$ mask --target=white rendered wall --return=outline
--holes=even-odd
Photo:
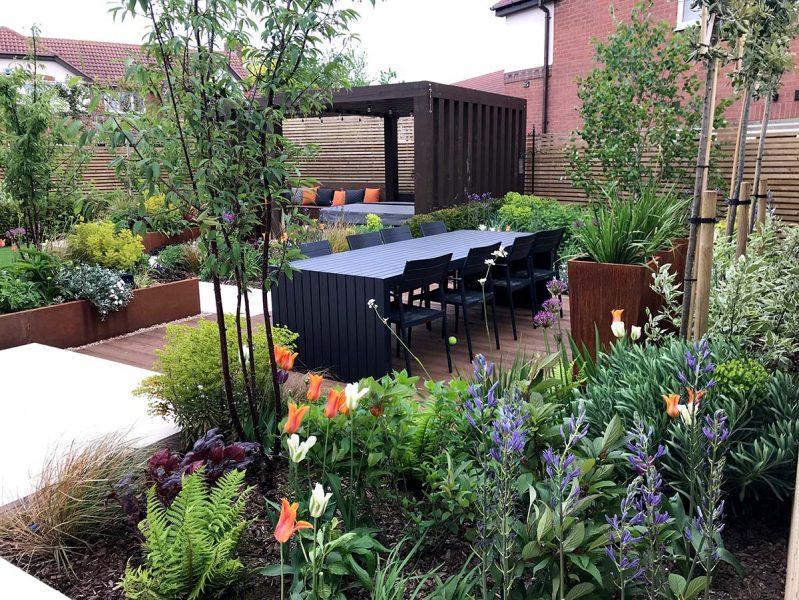
[[[46,77],[51,77],[57,82],[64,82],[77,75],[72,71],[67,69],[57,62],[52,61],[40,60],[38,64],[39,73]],[[30,65],[29,61],[22,59],[18,59],[0,58],[0,75],[4,74],[6,69],[14,69],[23,66]]]
[[[537,7],[510,14],[505,18],[504,52],[505,62],[502,66],[506,72],[511,72],[531,68],[542,67],[544,63],[544,51],[543,44],[545,29],[545,14]],[[555,15],[554,2],[545,5],[549,10],[551,15],[549,48],[549,65],[553,62]]]

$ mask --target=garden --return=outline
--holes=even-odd
[[[161,101],[142,113],[112,116],[90,131],[76,115],[63,116],[47,93],[19,96],[26,72],[0,78],[4,216],[0,266],[0,317],[85,299],[102,321],[127,308],[138,292],[188,278],[209,281],[220,308],[224,284],[237,288],[236,311],[189,323],[169,323],[155,367],[135,392],[149,399],[151,413],[172,419],[182,430],[178,443],[140,449],[118,434],[107,436],[46,463],[35,492],[0,511],[0,555],[70,597],[150,599],[224,598],[509,600],[783,598],[799,444],[799,229],[783,223],[743,177],[743,157],[732,180],[734,202],[719,206],[714,189],[721,185],[712,133],[724,113],[710,101],[718,64],[735,62],[744,44],[747,59],[738,62],[736,85],[766,93],[778,83],[795,30],[796,3],[702,2],[702,25],[673,35],[641,3],[606,41],[596,41],[596,66],[580,83],[582,125],[570,149],[570,177],[592,200],[585,207],[513,192],[500,199],[477,193],[462,204],[410,219],[415,236],[423,222],[443,221],[448,228],[524,232],[564,228],[559,261],[533,323],[546,342],[546,353],[516,351],[512,361],[483,354],[445,380],[431,378],[416,355],[424,377],[398,371],[346,383],[300,368],[297,333],[271,322],[268,295],[293,269],[300,242],[327,239],[335,252],[346,250],[346,235],[383,229],[374,214],[361,226],[311,223],[291,201],[291,189],[312,184],[291,165],[313,151],[282,136],[284,117],[318,113],[333,89],[348,85],[346,56],[327,49],[349,37],[358,13],[331,0],[304,3],[242,0],[148,2],[123,1],[113,10],[119,19],[142,14],[152,23],[144,48],[150,60],[126,65],[131,86]],[[137,190],[132,196],[88,193],[78,186],[83,145],[93,138],[130,150],[115,161],[116,172]],[[243,58],[250,77],[242,82],[228,69],[231,49]],[[264,320],[255,320],[247,289],[263,295]],[[379,302],[367,298],[369,315],[391,328]],[[147,250],[147,232],[176,240]],[[34,167],[58,160],[68,175]],[[506,256],[501,247],[485,265],[489,271]]]

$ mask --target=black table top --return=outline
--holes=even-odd
[[[463,260],[471,248],[486,246],[499,242],[506,248],[511,248],[516,238],[531,234],[523,232],[501,232],[470,230],[460,230],[372,247],[348,251],[325,256],[293,261],[290,265],[297,270],[319,272],[342,275],[358,276],[376,279],[393,279],[403,274],[406,261],[429,258],[451,253],[453,262]]]

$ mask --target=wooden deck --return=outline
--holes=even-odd
[[[512,361],[517,352],[529,355],[533,353],[545,353],[544,330],[532,328],[529,309],[517,309],[518,342],[513,340],[509,311],[500,305],[497,309],[497,318],[499,325],[501,350],[495,350],[492,329],[490,343],[486,336],[485,325],[481,322],[479,310],[473,308],[470,321],[474,351],[484,354],[495,362]],[[152,369],[156,358],[156,351],[164,346],[166,325],[162,325],[139,332],[80,348],[77,352],[147,369]],[[413,330],[412,349],[435,380],[444,380],[449,378],[444,347],[439,328],[428,331],[423,327],[418,327]],[[462,320],[457,334],[449,332],[459,340],[452,349],[454,375],[458,372],[467,373],[470,366]],[[564,298],[564,314],[563,325],[568,331],[569,315],[568,299]],[[398,370],[404,368],[404,359],[394,357],[392,366]],[[414,375],[424,375],[417,363],[412,362],[411,368]],[[203,318],[208,319],[215,318],[210,315],[202,315],[184,322],[191,323]],[[254,318],[254,322],[262,322],[263,316]],[[554,342],[550,335],[550,343],[553,348]]]

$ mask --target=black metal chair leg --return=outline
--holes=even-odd
[[[517,329],[515,315],[515,310],[513,298],[513,293],[509,284],[508,289],[508,297],[510,313],[514,340],[518,340],[517,333]]]
[[[404,349],[404,355],[407,374],[411,376],[411,370],[409,350],[410,344],[410,333],[411,329],[409,327],[407,330],[407,337],[403,340],[405,344]],[[404,327],[403,330],[404,333]]]
[[[496,349],[499,350],[500,348],[500,344],[499,335],[496,316],[495,301],[495,297],[496,296],[492,295],[491,302],[491,308],[492,318],[495,336],[496,345]]]
[[[560,304],[560,317],[563,318],[564,316],[563,305],[562,294],[559,294],[558,297]]]
[[[447,321],[446,310],[443,315],[442,324],[442,336],[444,340],[445,348],[447,359],[449,373],[452,373],[452,368],[451,351],[449,342],[447,334]]]
[[[456,334],[458,333],[459,323],[459,315],[460,309],[459,305],[455,304],[454,306],[455,312],[455,326],[454,330]]]
[[[401,327],[399,323],[397,323],[396,326],[396,334],[397,338],[396,345],[396,357],[399,358],[400,356],[401,347],[402,331]]]
[[[536,286],[536,282],[532,278],[530,287],[531,307],[531,313],[533,320],[533,327],[536,328],[535,321],[534,323],[537,306],[538,304]]]
[[[469,354],[470,362],[474,360],[471,337],[470,332],[468,320],[467,309],[466,305],[464,303],[463,312],[463,318],[465,330],[467,341],[467,346]]]

